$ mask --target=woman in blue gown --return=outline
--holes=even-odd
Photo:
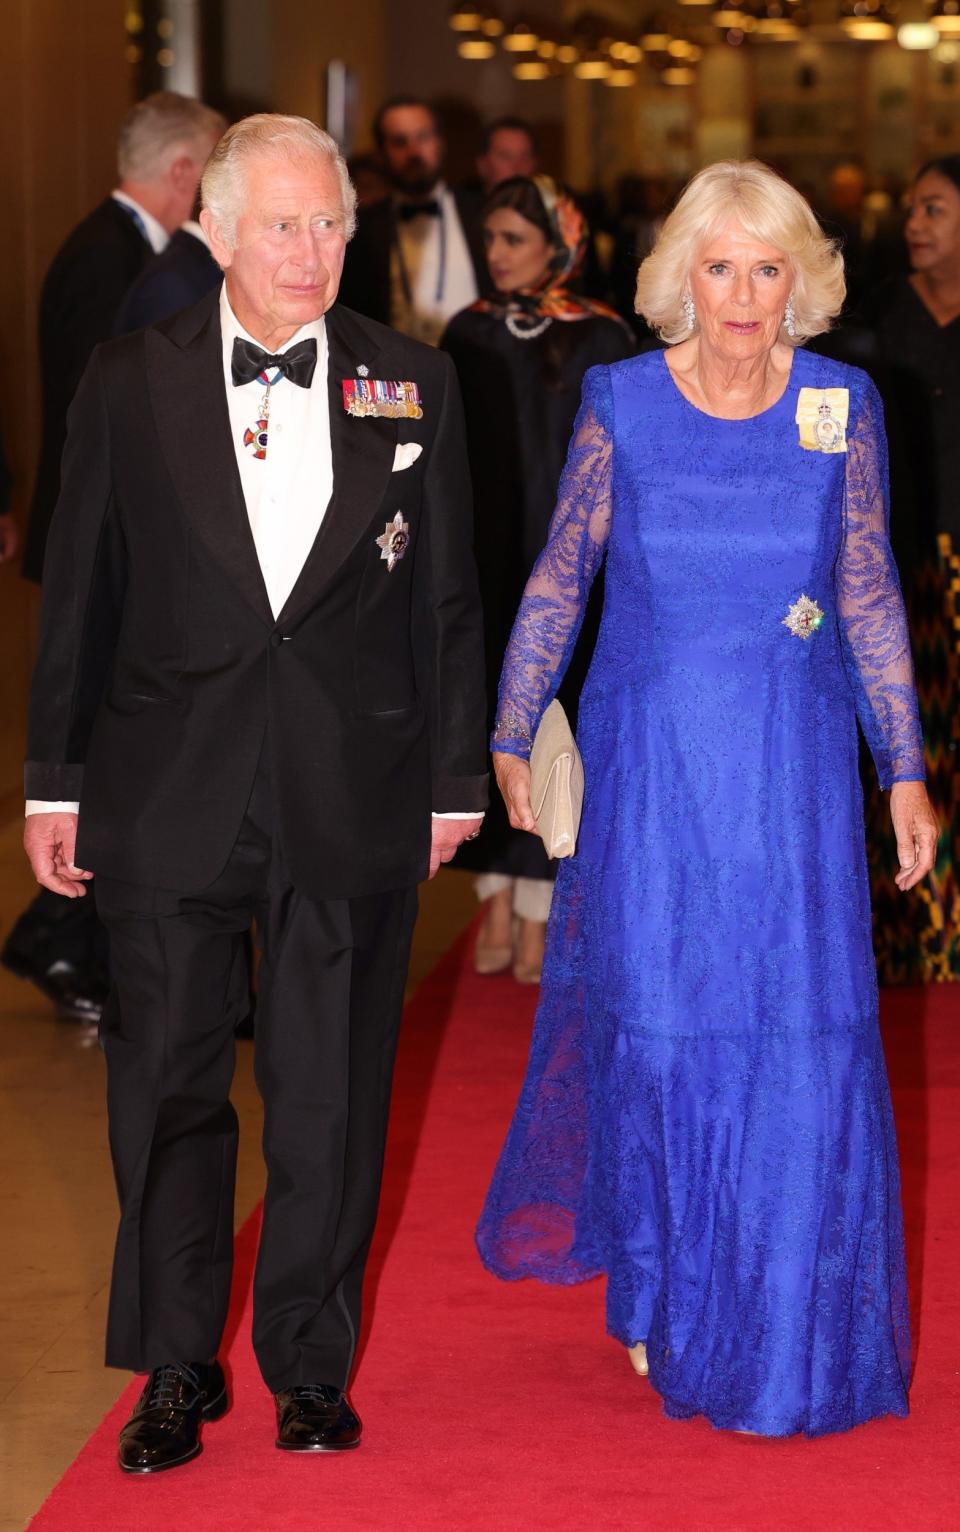
[[[588,373],[547,545],[529,579],[505,661],[494,742],[498,779],[514,826],[532,830],[527,759],[539,718],[558,688],[596,570],[605,559],[604,616],[578,719],[587,788],[576,854],[560,866],[528,1074],[477,1232],[482,1259],[498,1276],[568,1283],[606,1274],[608,1328],[662,1395],[667,1413],[768,1436],[838,1431],[882,1413],[906,1414],[909,1343],[896,1146],[878,1024],[857,741],[858,717],[891,802],[904,890],[930,870],[938,832],[926,795],[906,623],[886,528],[885,441],[878,397],[864,373],[798,349],[840,310],[843,265],[802,198],[765,166],[725,162],[700,173],[685,191],[638,279],[638,309],[674,346]]]

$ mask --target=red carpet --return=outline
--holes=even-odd
[[[353,1393],[367,1432],[358,1454],[292,1458],[273,1449],[272,1404],[258,1377],[249,1344],[246,1299],[256,1234],[253,1221],[241,1232],[230,1356],[236,1404],[225,1420],[206,1429],[203,1457],[185,1469],[153,1479],[123,1478],[114,1466],[114,1438],[139,1389],[134,1385],[109,1415],[31,1524],[35,1532],[234,1532],[433,1532],[650,1529],[654,1532],[734,1532],[901,1527],[910,1532],[957,1526],[960,1300],[957,1186],[960,1169],[960,988],[894,992],[885,999],[884,1020],[904,1166],[917,1356],[910,1420],[876,1422],[838,1438],[768,1442],[714,1432],[707,1424],[668,1422],[648,1385],[634,1378],[622,1350],[603,1335],[601,1286],[551,1290],[529,1283],[501,1285],[484,1273],[472,1249],[472,1229],[522,1072],[534,999],[507,980],[478,980],[465,970],[462,942],[419,991],[406,1016],[380,1228],[371,1270],[366,1350]]]

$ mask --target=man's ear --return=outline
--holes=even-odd
[[[196,160],[189,155],[185,153],[176,157],[170,164],[168,173],[174,185],[180,190],[185,189],[188,185],[195,186],[199,178],[199,168]]]
[[[231,265],[233,257],[233,249],[221,234],[219,223],[208,209],[201,209],[199,216],[199,221],[210,247],[211,253],[219,266],[225,270]]]

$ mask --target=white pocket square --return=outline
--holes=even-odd
[[[421,454],[423,446],[413,441],[396,445],[393,467],[394,472],[403,470],[411,466]]]

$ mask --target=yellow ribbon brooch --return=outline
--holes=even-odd
[[[846,430],[849,412],[849,390],[845,388],[820,389],[803,387],[799,393],[795,420],[799,428],[799,443],[803,449],[828,453],[843,453],[847,451]]]

